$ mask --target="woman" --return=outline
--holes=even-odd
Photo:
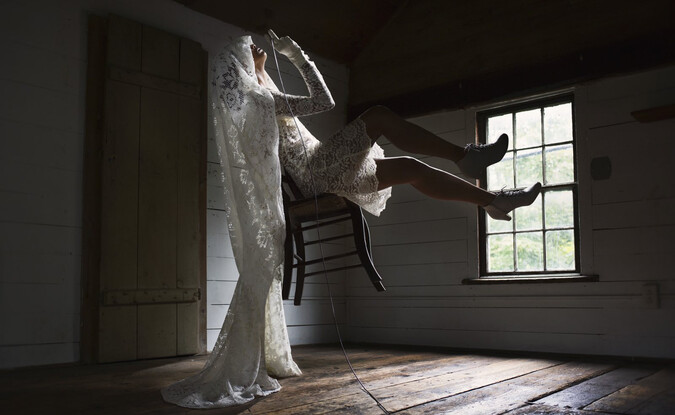
[[[320,143],[295,117],[328,110],[335,106],[323,79],[314,65],[289,37],[279,39],[271,32],[275,47],[289,58],[302,73],[310,92],[308,97],[281,94],[264,69],[266,55],[246,36],[235,40],[211,59],[209,136],[216,144],[221,166],[229,233],[239,276],[222,328],[204,367],[199,373],[162,388],[162,396],[166,401],[188,408],[209,408],[239,405],[278,391],[281,386],[274,377],[298,376],[301,372],[292,358],[285,322],[281,292],[285,230],[281,191],[281,164],[306,194],[332,192],[351,199],[376,216],[383,210],[394,184],[409,183],[426,194],[439,199],[468,201],[483,206],[494,218],[509,219],[507,213],[516,207],[532,203],[539,191],[538,184],[524,191],[494,195],[452,175],[408,157],[387,158],[375,140],[383,134],[396,145],[407,150],[442,156],[457,162],[463,172],[474,177],[504,155],[508,139],[504,134],[495,145],[459,148],[401,119],[381,106],[365,112],[335,135]]]
[[[274,100],[279,129],[281,163],[306,194],[311,195],[313,181],[316,193],[328,192],[338,194],[355,202],[374,215],[379,215],[385,206],[393,185],[410,184],[422,193],[435,199],[464,201],[482,206],[493,219],[510,220],[509,212],[517,207],[531,204],[539,193],[541,186],[538,182],[525,190],[494,193],[486,191],[454,175],[430,166],[412,157],[386,157],[375,141],[382,135],[398,148],[409,152],[446,158],[456,163],[464,175],[476,178],[484,172],[486,167],[501,160],[508,148],[508,136],[504,133],[494,144],[482,145],[470,144],[463,148],[446,141],[424,129],[403,119],[384,107],[378,106],[369,109],[337,133],[320,142],[307,132],[299,132],[291,117],[309,115],[333,109],[334,102],[320,73],[296,43],[288,37],[279,38],[270,30],[275,48],[292,62],[302,74],[309,90],[309,96],[291,96],[282,94],[270,83],[264,67],[268,55],[260,48],[251,43],[251,52],[254,60],[256,77],[260,85],[269,88]],[[303,154],[306,146],[307,157]]]
[[[293,360],[285,321],[281,288],[284,259],[285,228],[281,190],[281,172],[278,153],[279,139],[273,99],[269,91],[258,84],[250,47],[252,42],[249,35],[235,40],[210,58],[209,140],[215,143],[218,150],[229,234],[239,277],[220,332],[206,363],[199,373],[162,388],[161,392],[165,401],[189,408],[212,408],[239,405],[280,390],[280,385],[274,377],[298,376],[301,372]]]

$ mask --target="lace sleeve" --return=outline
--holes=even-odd
[[[276,115],[294,116],[304,116],[327,111],[334,108],[335,104],[323,78],[313,62],[306,60],[300,64],[296,65],[306,83],[309,92],[309,96],[301,96],[286,94],[276,91],[270,90],[274,98]]]

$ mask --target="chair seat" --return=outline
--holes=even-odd
[[[324,219],[334,217],[340,215],[349,213],[349,209],[344,198],[334,194],[330,194],[326,193],[318,196],[316,201],[312,198],[288,202],[288,208],[298,222],[304,222],[317,219],[316,210],[318,204],[319,219]]]

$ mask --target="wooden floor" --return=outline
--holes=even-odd
[[[347,350],[355,369],[366,386],[392,414],[503,414],[514,415],[533,414],[598,415],[606,414],[675,415],[675,366],[668,363],[638,363],[608,359],[530,358],[519,356],[472,354],[397,348],[354,346]],[[4,414],[178,414],[190,413],[225,414],[380,414],[384,413],[359,387],[345,363],[341,350],[334,346],[303,346],[294,348],[294,357],[303,371],[303,376],[281,380],[282,390],[245,407],[209,410],[189,410],[164,403],[158,389],[199,371],[206,357],[178,358],[89,366],[70,365],[0,371],[0,412]]]

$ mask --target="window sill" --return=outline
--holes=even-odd
[[[538,275],[516,276],[495,276],[475,278],[467,278],[462,280],[462,284],[471,285],[507,284],[520,284],[543,283],[559,283],[582,282],[595,282],[599,281],[599,275],[560,274],[558,275]]]

